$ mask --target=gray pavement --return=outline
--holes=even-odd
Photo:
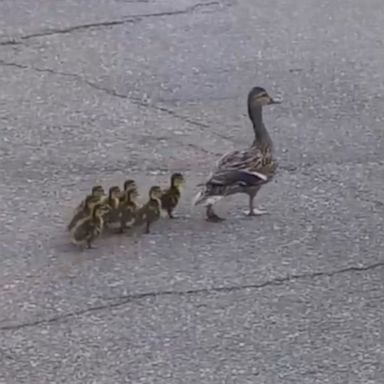
[[[384,94],[383,1],[249,0],[235,1],[85,0],[1,0],[0,5],[0,225],[0,384],[83,383],[169,383],[272,383],[367,384],[384,382],[384,266],[383,243],[384,205]],[[69,244],[65,228],[73,207],[94,183],[120,184],[129,176],[137,179],[143,196],[151,182],[165,184],[172,171],[183,171],[189,180],[178,212],[178,221],[165,220],[154,226],[153,234],[137,238],[106,236],[97,243],[97,249],[80,254]],[[229,149],[246,146],[252,136],[245,103],[247,93],[253,85],[262,85],[273,95],[283,96],[284,104],[266,109],[265,119],[275,143],[280,170],[275,182],[262,189],[258,200],[272,215],[250,220],[241,215],[247,203],[245,196],[234,196],[218,204],[217,210],[228,219],[220,225],[205,223],[202,209],[191,210],[190,199],[218,156]]]

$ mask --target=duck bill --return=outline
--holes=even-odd
[[[272,98],[271,96],[270,101],[268,104],[270,105],[273,104],[280,104],[282,103],[282,99],[276,98]]]

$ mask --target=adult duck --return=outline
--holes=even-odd
[[[265,210],[258,209],[254,207],[254,199],[261,187],[265,184],[271,181],[276,172],[278,166],[277,162],[273,157],[273,145],[272,140],[263,122],[262,113],[262,108],[267,105],[278,104],[282,102],[272,98],[263,87],[253,87],[248,95],[248,113],[253,125],[254,135],[254,141],[250,147],[242,150],[236,150],[226,154],[219,159],[209,178],[204,184],[199,185],[204,187],[194,198],[194,205],[204,204],[206,208],[207,221],[218,222],[224,220],[215,213],[212,206],[219,200],[226,196],[241,193],[249,195],[249,211],[247,211],[247,216],[256,216],[266,214]]]

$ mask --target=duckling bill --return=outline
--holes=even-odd
[[[110,208],[107,204],[99,203],[94,206],[90,215],[78,221],[74,227],[71,232],[71,240],[73,244],[82,246],[82,247],[86,245],[88,249],[92,248],[92,244],[96,238],[100,236],[103,230],[104,224],[103,216],[109,212]]]
[[[149,235],[151,225],[160,218],[161,214],[161,201],[162,191],[159,186],[151,186],[149,193],[149,201],[145,204],[137,211],[134,225],[137,226],[145,225],[145,233]]]
[[[176,217],[172,214],[178,204],[181,194],[181,187],[185,184],[185,179],[181,173],[174,173],[171,177],[170,187],[162,194],[161,199],[161,208],[166,211],[170,219],[174,219]]]

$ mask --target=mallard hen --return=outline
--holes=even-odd
[[[225,196],[241,193],[249,195],[249,210],[246,215],[252,216],[261,215],[268,212],[254,207],[254,199],[261,186],[271,181],[277,169],[277,162],[273,157],[273,144],[270,136],[263,122],[262,113],[263,106],[273,104],[280,104],[282,101],[274,100],[263,87],[255,87],[248,93],[248,113],[249,117],[252,122],[255,136],[252,144],[249,148],[241,150],[236,150],[226,154],[219,159],[208,180],[202,184],[203,188],[194,198],[194,205],[204,204],[206,208],[207,221],[218,222],[224,220],[215,213],[213,209],[214,204]]]

